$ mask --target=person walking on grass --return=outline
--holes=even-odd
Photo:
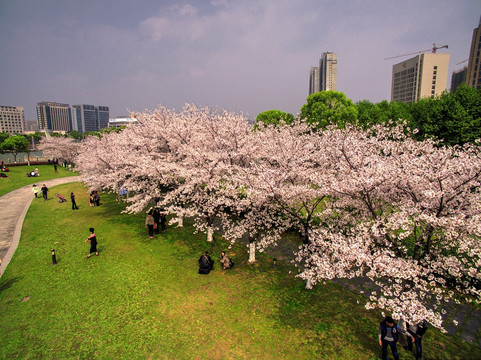
[[[33,184],[32,189],[33,195],[34,193],[35,198],[38,198],[38,195],[39,189],[36,184]]]
[[[96,236],[94,232],[94,228],[90,227],[89,230],[91,234],[85,241],[85,242],[89,241],[90,243],[90,250],[88,256],[87,254],[87,258],[90,258],[92,253],[95,253],[95,257],[99,255],[97,248],[97,241]]]
[[[146,218],[145,225],[146,228],[148,228],[148,234],[150,239],[154,238],[153,237],[153,234],[155,221],[153,215],[153,211],[154,210],[150,209],[147,214],[148,214]]]
[[[41,189],[43,196],[43,197],[45,201],[49,199],[47,199],[47,194],[49,190],[48,189],[46,185],[44,183]]]
[[[73,192],[71,192],[71,196],[70,194],[72,205],[72,210],[74,210],[79,209],[76,203],[75,196]]]
[[[380,324],[378,337],[380,345],[382,349],[381,356],[382,360],[387,360],[387,349],[389,345],[393,354],[395,360],[399,360],[399,357],[396,344],[398,340],[399,336],[399,332],[406,334],[411,337],[414,343],[414,338],[404,330],[403,330],[396,324],[391,316],[386,316],[384,320]]]
[[[422,359],[422,342],[421,344],[422,337],[426,331],[428,326],[426,321],[424,320],[417,324],[418,325],[406,322],[406,328],[409,336],[407,336],[407,346],[403,347],[411,352],[413,349],[413,341],[416,347],[416,360]]]

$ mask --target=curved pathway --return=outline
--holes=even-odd
[[[0,197],[0,257],[1,261],[0,268],[0,277],[2,276],[18,246],[24,219],[30,205],[34,197],[32,191],[32,184],[31,184],[10,192],[5,195]],[[62,184],[81,181],[81,176],[66,177],[42,181],[40,177],[38,184],[46,184],[48,188]],[[55,199],[55,197],[50,196],[50,199]],[[38,193],[41,197],[41,192]]]

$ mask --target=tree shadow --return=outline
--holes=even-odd
[[[3,281],[0,280],[0,292],[1,292],[8,289],[9,288],[16,282],[22,279],[23,278],[23,274],[22,276],[19,276]]]

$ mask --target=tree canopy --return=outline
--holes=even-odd
[[[444,93],[440,96],[435,98],[424,98],[410,105],[410,110],[412,115],[410,126],[419,130],[417,135],[417,139],[422,139],[426,137],[433,137],[439,139],[443,145],[462,145],[466,143],[472,143],[481,137],[481,90],[468,87],[462,83],[454,93]]]
[[[445,92],[439,96],[431,98],[423,98],[416,102],[410,104],[384,101],[374,104],[366,100],[361,101],[356,104],[358,112],[358,124],[365,129],[378,124],[395,124],[400,122],[405,122],[407,126],[418,131],[414,138],[420,140],[431,138],[438,140],[440,145],[463,145],[467,143],[472,143],[481,138],[481,90],[472,88],[462,84],[452,93]]]
[[[258,114],[256,118],[255,129],[259,129],[261,126],[274,125],[274,126],[288,124],[292,124],[295,119],[291,113],[287,113],[279,110],[269,110]]]
[[[17,154],[21,152],[27,152],[29,149],[29,142],[25,136],[21,135],[13,135],[15,136],[11,136],[4,140],[0,146],[0,151],[3,152],[8,152],[13,154],[15,162],[17,161]]]
[[[343,128],[348,122],[354,124],[357,120],[358,111],[354,103],[341,92],[333,91],[322,91],[310,95],[307,99],[307,103],[302,106],[300,114],[301,119],[305,119],[308,124],[317,129],[324,129],[330,125],[336,125],[340,128]]]

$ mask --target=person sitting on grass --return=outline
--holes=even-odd
[[[232,260],[228,257],[224,251],[221,253],[220,262],[223,266],[223,270],[225,270],[231,268],[234,264]]]
[[[97,250],[97,241],[96,236],[94,232],[94,228],[90,227],[89,230],[91,233],[91,234],[85,241],[85,242],[89,241],[90,243],[90,250],[88,256],[87,254],[87,258],[91,258],[90,257],[92,253],[95,253],[95,256],[98,256],[99,254]]]
[[[198,261],[199,265],[199,274],[209,274],[211,270],[213,270],[214,261],[211,258],[208,252],[206,251],[199,259]]]

